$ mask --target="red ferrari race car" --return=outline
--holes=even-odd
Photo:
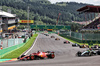
[[[65,44],[71,43],[68,41],[64,41],[64,45]]]
[[[25,60],[23,61],[30,60],[36,60],[48,58],[49,59],[53,59],[55,56],[54,52],[48,51],[44,52],[40,52],[38,51],[37,53],[33,53],[29,55],[21,55],[23,56],[16,58],[19,60]]]

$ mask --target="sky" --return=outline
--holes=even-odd
[[[73,2],[84,3],[96,5],[100,5],[100,0],[48,0],[52,3],[61,2]]]

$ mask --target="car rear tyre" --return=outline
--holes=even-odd
[[[76,54],[76,56],[80,57],[81,56],[81,52],[79,50]]]
[[[30,60],[34,60],[35,57],[30,55]]]
[[[50,54],[49,57],[51,59],[52,59],[56,56],[54,54]]]
[[[100,55],[100,50],[96,52],[98,53],[96,54]]]

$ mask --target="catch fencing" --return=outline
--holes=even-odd
[[[83,36],[82,39],[85,40],[99,40],[100,42],[100,34],[98,33],[94,34],[96,33],[92,34],[94,33],[85,33],[81,36]]]
[[[24,38],[17,38],[13,39],[4,39],[0,40],[0,47],[1,45],[3,49],[6,48],[16,45],[23,43]]]
[[[90,41],[92,41],[96,43],[96,42],[100,42],[100,33],[84,33],[72,32],[65,32],[61,33],[60,31],[60,35],[62,35],[64,37],[71,38],[69,39],[74,39],[76,42],[76,40],[79,41],[85,42]]]

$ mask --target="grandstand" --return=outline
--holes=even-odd
[[[65,32],[67,33],[61,32],[60,35],[62,36],[70,39],[81,43],[85,43],[83,44],[88,43],[90,45],[96,44],[100,44],[100,36],[99,38],[100,34],[100,14],[99,16],[100,10],[100,6],[89,6],[91,5],[87,6],[81,8],[76,11],[79,11],[81,15],[82,13],[85,14],[85,19],[86,17],[85,21],[88,22],[89,21],[89,24],[88,24],[83,27],[79,33],[77,32],[71,32],[73,31],[69,32]],[[98,16],[96,17],[95,16],[98,14]],[[94,19],[92,18],[91,17],[95,17]],[[95,14],[96,12],[97,14]],[[88,21],[86,21],[87,19]],[[89,17],[90,15],[90,18]]]
[[[9,12],[0,11],[0,29],[1,27],[0,32],[2,32],[7,33],[9,29],[10,30],[11,30],[15,28],[17,23],[16,20],[16,15],[15,14],[7,13]]]
[[[98,29],[99,26],[98,25],[100,24],[99,19],[100,21],[100,17],[97,19],[96,19],[89,24],[85,26],[84,25],[84,29]]]
[[[85,26],[82,28],[86,30],[86,29],[89,30],[87,29],[91,30],[96,29],[96,30],[100,29],[100,14],[99,16],[100,11],[100,6],[92,6],[88,5],[86,6],[81,8],[76,11],[79,11],[81,13],[89,13],[87,14],[92,13],[94,13],[94,16],[95,18],[88,24]],[[96,18],[95,16],[95,13],[98,13],[98,16]]]

